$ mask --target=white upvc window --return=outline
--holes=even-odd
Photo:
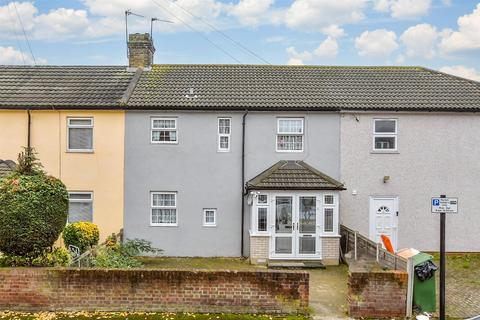
[[[178,139],[177,120],[176,118],[151,118],[151,143],[160,144],[174,144],[178,143]]]
[[[265,232],[267,232],[268,222],[268,195],[264,194],[258,194],[257,197],[256,218],[256,231],[260,233]]]
[[[178,226],[177,211],[177,192],[151,192],[151,218],[150,222],[151,226]]]
[[[336,233],[336,228],[337,230],[336,223],[336,210],[337,212],[336,201],[335,196],[332,194],[324,194],[323,197],[323,232],[326,234],[332,234]]]
[[[81,221],[92,222],[93,220],[93,192],[85,192],[68,192],[69,198],[68,223],[72,223]]]
[[[373,126],[373,151],[397,151],[397,136],[398,132],[397,123],[397,119],[374,119]]]
[[[228,152],[230,151],[231,137],[231,118],[227,118],[223,117],[224,118],[218,118],[218,151],[221,152]]]
[[[303,152],[304,138],[304,118],[278,118],[277,123],[276,150],[278,152]]]
[[[217,209],[210,208],[208,209],[203,209],[203,226],[208,227],[215,227],[217,224]]]
[[[67,117],[67,152],[93,152],[93,133],[94,121],[92,117]]]

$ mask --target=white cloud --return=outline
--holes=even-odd
[[[400,38],[402,42],[406,48],[406,55],[409,57],[421,57],[430,59],[434,57],[436,53],[436,43],[439,35],[435,27],[429,24],[423,23],[409,28],[402,34]]]
[[[453,66],[446,66],[441,68],[440,71],[454,75],[465,78],[477,81],[480,81],[480,72],[473,68],[471,68],[461,65],[457,65]]]
[[[290,57],[287,63],[289,65],[304,65],[304,63],[302,59],[298,58],[291,57],[291,59]]]
[[[293,63],[296,64],[304,64],[304,61],[308,61],[312,59],[313,57],[312,53],[308,51],[299,52],[294,48],[296,47],[291,46],[286,49],[286,51],[289,56],[289,65],[291,61],[293,65]]]
[[[412,19],[420,17],[426,15],[431,7],[431,0],[374,0],[374,9],[380,12],[389,12],[393,18],[400,19]]]
[[[240,0],[237,4],[233,5],[229,10],[229,14],[234,16],[238,18],[239,22],[243,25],[248,26],[256,26],[265,20],[265,16],[271,7],[275,0]]]
[[[292,4],[284,13],[284,23],[289,27],[295,29],[311,31],[320,31],[324,28],[333,24],[337,25],[347,23],[358,22],[364,18],[363,10],[368,0],[295,0]]]
[[[468,14],[458,18],[458,31],[448,30],[448,29],[443,32],[443,38],[440,44],[442,51],[447,53],[450,52],[470,50],[476,50],[480,49],[480,2],[471,14]]]
[[[344,29],[335,24],[332,24],[322,29],[322,33],[333,38],[337,38],[341,37],[345,35],[345,33]]]
[[[74,37],[89,27],[90,23],[85,10],[77,10],[62,8],[53,10],[46,14],[42,14],[35,17],[33,21],[34,21],[35,26],[33,30],[33,38],[38,39],[50,39],[54,36],[56,38],[65,38]]]
[[[330,36],[328,36],[314,51],[315,56],[320,57],[336,57],[338,53],[338,45],[337,40],[333,38]]]
[[[355,39],[355,45],[359,52],[359,55],[364,56],[387,56],[397,49],[398,45],[396,39],[396,34],[392,31],[384,29],[379,29],[372,31],[367,31],[363,32],[360,36]]]
[[[34,61],[31,55],[22,52],[18,50],[11,46],[5,47],[0,46],[0,64],[6,65],[17,64],[22,64],[33,65]],[[46,59],[38,58],[36,60],[37,64],[45,64],[47,63]]]

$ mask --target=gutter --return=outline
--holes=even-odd
[[[242,122],[242,161],[241,159],[242,165],[242,173],[241,202],[241,256],[245,258],[244,249],[244,242],[245,214],[244,212],[245,208],[245,203],[244,198],[246,193],[245,192],[245,147],[246,119],[248,112],[246,109],[244,115],[243,113]]]

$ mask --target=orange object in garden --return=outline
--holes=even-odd
[[[392,244],[388,236],[384,235],[381,235],[381,237],[383,244],[387,251],[393,254],[395,254],[395,252],[393,248]]]

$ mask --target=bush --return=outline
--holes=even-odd
[[[71,262],[71,257],[69,253],[65,248],[58,247],[51,250],[47,250],[40,255],[34,258],[19,256],[14,256],[4,255],[0,256],[0,267],[22,267],[26,266],[47,267],[62,267],[69,266]]]
[[[89,222],[76,222],[66,226],[63,232],[63,239],[66,247],[68,248],[69,244],[77,247],[83,252],[92,247],[98,244],[99,238],[99,231],[98,226],[94,224]]]
[[[109,236],[103,246],[97,249],[91,262],[94,267],[103,268],[130,268],[141,267],[143,264],[134,257],[144,253],[148,253],[157,254],[163,251],[162,250],[154,248],[149,241],[141,239],[126,240],[124,243],[118,243],[115,235]]]
[[[27,151],[28,158],[23,152],[19,157],[19,169],[6,178],[0,180],[0,251],[9,256],[22,256],[31,259],[43,254],[45,250],[53,246],[66,224],[68,212],[68,195],[65,185],[58,179],[47,175],[39,169],[39,165],[32,154],[32,150]]]
[[[70,265],[71,261],[71,256],[68,250],[62,247],[56,247],[50,252],[46,252],[42,255],[36,258],[32,262],[32,266],[45,267],[65,267]]]

